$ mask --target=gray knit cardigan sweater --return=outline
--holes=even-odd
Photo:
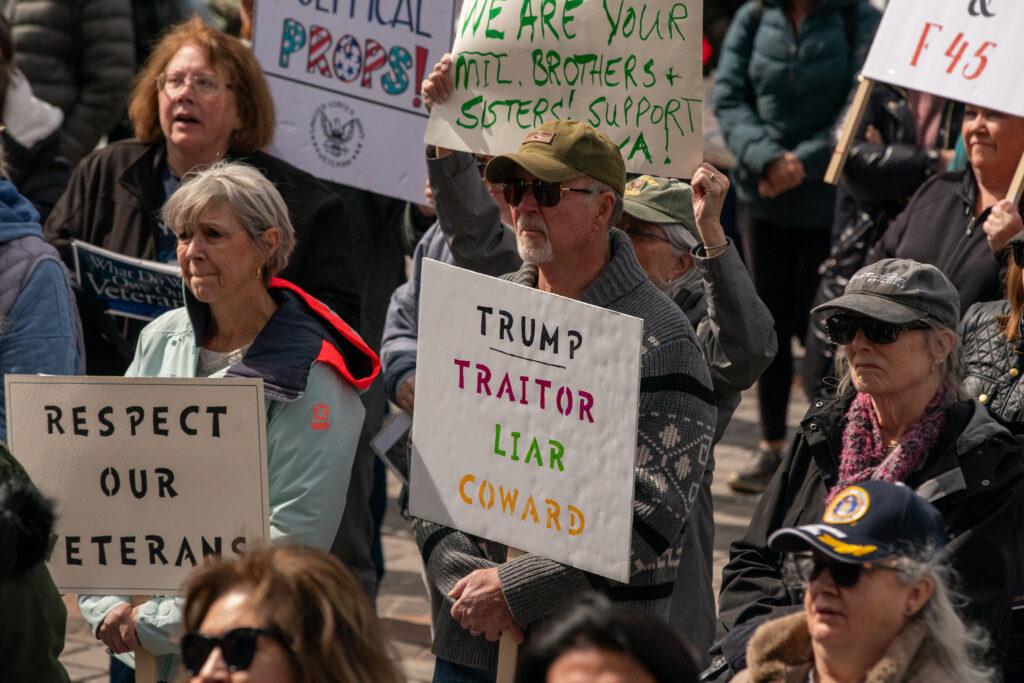
[[[475,570],[497,566],[501,587],[515,621],[529,630],[571,607],[587,591],[598,591],[637,611],[667,620],[671,596],[682,552],[703,552],[696,548],[684,548],[682,530],[701,486],[715,432],[716,408],[709,372],[691,326],[678,307],[651,284],[637,262],[629,239],[620,230],[610,230],[611,261],[581,298],[584,302],[640,318],[644,321],[631,551],[632,566],[630,583],[623,584],[529,553],[504,564],[505,547],[435,523],[413,518],[415,535],[427,573],[432,603],[434,630],[433,653],[439,658],[472,667],[496,670],[498,645],[466,631],[449,615],[453,602],[447,595],[457,581]],[[537,266],[527,264],[502,279],[534,287],[537,281]]]

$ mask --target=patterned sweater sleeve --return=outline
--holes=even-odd
[[[646,349],[642,359],[640,402],[634,486],[633,519],[631,545],[631,576],[651,568],[679,537],[698,493],[711,450],[715,427],[715,400],[706,366],[693,338],[688,337]],[[606,583],[605,579],[530,553],[498,566],[499,578],[505,598],[517,623],[527,625],[561,611],[578,601],[580,594]]]

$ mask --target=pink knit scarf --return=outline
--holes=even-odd
[[[901,440],[898,445],[887,453],[882,437],[879,422],[868,394],[859,393],[846,411],[846,426],[843,434],[838,483],[829,491],[826,504],[842,489],[858,482],[871,479],[893,482],[902,482],[918,468],[939,439],[946,422],[945,401],[947,388],[943,387],[936,392],[919,420]]]

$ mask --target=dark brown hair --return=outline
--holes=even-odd
[[[196,16],[171,28],[156,45],[135,80],[129,102],[128,112],[137,138],[144,142],[154,143],[163,140],[163,132],[160,126],[158,96],[156,81],[173,57],[183,47],[191,44],[204,51],[212,68],[225,70],[237,104],[241,125],[232,137],[230,151],[239,155],[251,154],[266,146],[272,139],[276,123],[274,104],[260,66],[251,50],[237,39],[203,23]]]
[[[183,624],[187,632],[196,632],[213,604],[224,595],[237,591],[247,593],[255,611],[265,620],[259,627],[279,630],[289,642],[297,681],[301,683],[397,683],[403,680],[394,663],[377,619],[355,578],[336,558],[321,550],[305,546],[289,545],[254,551],[236,562],[220,561],[198,569],[187,582]]]

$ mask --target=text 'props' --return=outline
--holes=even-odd
[[[422,80],[451,44],[456,2],[452,0],[281,0],[257,3],[254,24],[254,49],[268,79],[277,109],[278,127],[270,152],[321,178],[422,204],[425,175],[422,142],[427,117],[419,91]]]

